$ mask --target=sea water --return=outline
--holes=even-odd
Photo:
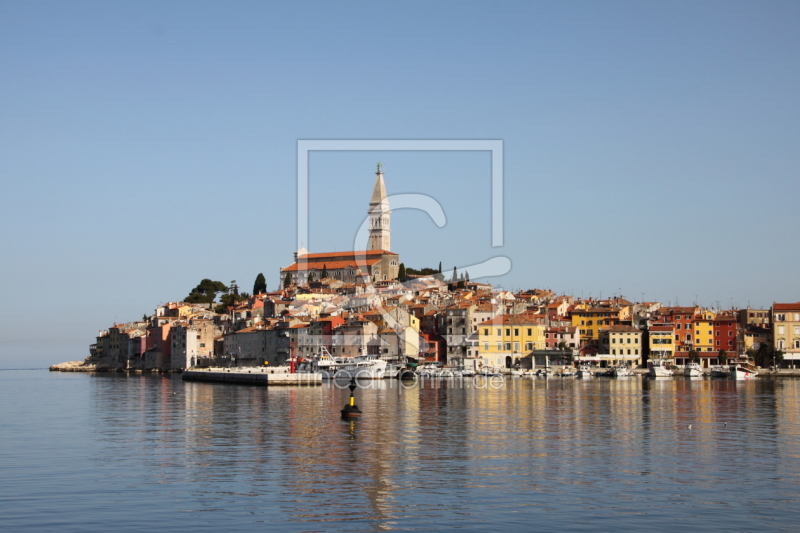
[[[344,422],[339,413],[351,394],[344,383],[302,388],[183,383],[178,375],[77,374],[29,370],[0,372],[0,531],[364,531],[457,529],[470,531],[527,530],[590,531],[800,531],[800,379],[749,381],[629,378],[581,380],[512,378],[368,382],[354,393],[363,418]]]

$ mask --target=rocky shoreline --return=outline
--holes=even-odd
[[[128,369],[106,365],[90,363],[86,361],[70,361],[50,366],[48,371],[55,372],[75,372],[98,373],[154,373],[177,372],[175,371],[167,371],[159,369],[146,370],[134,369]]]

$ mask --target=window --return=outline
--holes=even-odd
[[[484,342],[484,351],[488,351],[489,349],[489,344],[488,342]]]
[[[507,328],[505,334],[506,332],[506,336],[510,336],[510,328]]]
[[[639,355],[638,353],[638,349],[634,349],[634,355]]]
[[[489,331],[488,329],[484,329],[484,336],[488,336],[489,335]]]
[[[691,334],[686,334],[686,339],[687,341],[691,341]]]
[[[527,330],[527,334],[528,336],[532,336],[532,328],[528,328]]]
[[[611,338],[611,343],[614,344],[616,343],[616,338],[614,337]]]
[[[782,335],[785,334],[785,328],[783,325],[779,325],[777,329],[778,333]]]
[[[497,351],[501,351],[502,349],[502,343],[498,341],[497,344]]]
[[[800,335],[800,326],[794,326],[794,335]]]
[[[587,325],[593,325],[593,321],[591,320],[589,320]]]
[[[505,345],[505,349],[506,351],[510,351],[511,349],[511,344],[510,342],[506,342]]]
[[[627,349],[627,355],[630,355],[631,354],[631,350],[629,349]]]
[[[501,329],[497,329],[496,331],[496,335],[499,336],[501,336]]]
[[[519,352],[520,350],[520,343],[518,342],[514,342],[514,350],[515,352]]]
[[[516,328],[514,330],[514,336],[519,336],[519,330],[520,329]]]
[[[585,325],[585,321],[583,320],[581,320],[580,324],[581,326]]]
[[[775,316],[775,321],[785,321],[785,314],[783,313],[776,313]]]
[[[588,329],[587,332],[588,336],[593,336],[593,329]]]
[[[720,341],[718,338],[716,341],[716,346],[720,346]]]
[[[631,343],[631,339],[629,338],[627,338],[627,343],[629,344]]]
[[[715,332],[716,336],[720,336],[720,331],[718,330]]]
[[[616,349],[612,349],[612,355],[616,355]]]
[[[794,348],[796,349],[800,349],[800,340],[795,340],[794,343]]]
[[[526,342],[526,350],[529,351],[533,350],[533,343],[531,342]]]

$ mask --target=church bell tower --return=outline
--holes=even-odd
[[[390,251],[390,217],[391,213],[385,187],[382,168],[380,161],[377,165],[376,178],[373,192],[370,203],[369,214],[369,241],[368,250],[379,250]]]

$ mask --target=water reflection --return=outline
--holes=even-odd
[[[356,401],[364,413],[358,421],[342,421],[338,414],[350,391],[330,384],[315,388],[262,388],[185,382],[169,377],[94,378],[96,434],[106,453],[146,476],[129,475],[136,488],[164,485],[165,500],[197,518],[198,511],[218,513],[235,522],[308,523],[308,529],[375,530],[427,528],[449,524],[475,530],[538,519],[569,529],[591,519],[613,519],[614,530],[639,530],[656,518],[678,523],[749,529],[763,524],[763,509],[770,509],[771,526],[790,523],[797,497],[798,415],[798,381],[751,381],[671,379],[512,379],[493,387],[471,381],[431,381],[409,385],[394,381],[378,381],[356,391]],[[582,508],[579,518],[571,511]]]

